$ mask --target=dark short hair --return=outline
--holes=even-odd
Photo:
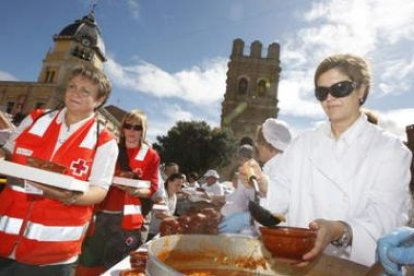
[[[240,146],[238,152],[238,156],[244,158],[248,159],[252,159],[254,154],[254,147],[248,144],[243,144],[245,145]]]
[[[190,177],[196,180],[199,179],[199,175],[195,172],[190,172],[188,175],[189,179]]]
[[[167,190],[168,184],[168,182],[175,181],[173,180],[179,179],[184,180],[185,178],[185,176],[181,173],[174,173],[172,174],[165,180],[164,184],[165,190]]]
[[[164,166],[164,168],[176,166],[179,167],[179,165],[177,163],[173,162],[166,162]]]

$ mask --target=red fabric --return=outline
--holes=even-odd
[[[26,239],[23,235],[26,230],[26,225],[28,221],[45,225],[66,227],[75,226],[82,226],[90,221],[92,213],[92,206],[65,205],[60,202],[40,196],[27,194],[6,188],[0,195],[0,216],[8,216],[23,219],[24,223],[18,235],[7,234],[0,230],[0,256],[8,257],[14,248],[16,261],[24,263],[37,265],[54,263],[66,260],[79,254],[83,237],[76,241],[63,241],[49,242]],[[52,158],[53,149],[57,141],[60,126],[55,119],[48,122],[35,121],[34,125],[43,124],[47,129],[42,136],[28,133],[32,126],[23,131],[17,139],[12,159],[16,163],[25,164],[27,157],[17,153],[17,149],[22,148],[33,151],[31,156],[57,163],[66,167],[69,175],[81,180],[88,180],[96,149],[89,149],[79,147],[91,128],[96,120],[92,119],[70,136],[68,140],[60,147]],[[99,135],[98,146],[99,146],[115,138],[105,130]],[[80,159],[85,160],[84,174],[76,174],[80,172],[73,168],[73,164],[77,163]],[[39,114],[38,111],[33,117]]]
[[[151,196],[158,188],[159,165],[160,161],[158,153],[153,149],[147,146],[145,155],[142,160],[136,160],[140,153],[140,148],[128,149],[129,165],[135,174],[138,175],[140,180],[147,180],[151,182]],[[132,196],[120,189],[112,185],[104,201],[101,206],[101,210],[116,211],[122,211],[125,205],[132,205],[141,206],[141,202],[138,197]],[[144,219],[141,214],[135,215],[124,215],[122,223],[122,228],[128,230],[139,229],[143,226]],[[119,164],[117,168],[119,169]]]

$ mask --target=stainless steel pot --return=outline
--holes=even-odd
[[[274,260],[271,255],[257,238],[238,235],[174,235],[162,237],[151,242],[148,247],[149,256],[146,268],[147,275],[154,276],[180,276],[184,275],[169,265],[162,261],[159,257],[167,252],[170,256],[169,263],[179,263],[180,269],[219,269],[235,271],[239,271],[241,275],[248,273],[255,275],[316,275],[320,276],[329,275],[365,275],[368,270],[367,267],[331,256],[323,256],[311,265],[304,268],[298,268],[285,263]],[[254,260],[259,260],[265,264],[265,268],[259,265],[255,268],[243,268],[233,262],[241,258],[245,259],[250,257]],[[187,262],[180,258],[177,252],[184,252],[191,258]],[[227,260],[223,263],[223,258],[219,256],[226,256]],[[175,256],[179,259],[174,260]]]
[[[171,252],[169,261],[174,262],[174,252],[186,252],[192,261],[180,263],[180,268],[187,269],[223,269],[243,272],[260,273],[260,275],[274,275],[267,260],[263,257],[266,253],[268,259],[271,259],[269,252],[262,252],[263,247],[257,239],[239,235],[172,235],[160,238],[150,243],[148,249],[149,257],[147,263],[146,272],[152,276],[161,276],[168,275],[175,276],[184,275],[162,261],[159,256],[167,252]],[[259,267],[256,269],[249,269],[236,266],[232,261],[247,257],[263,260],[266,264],[267,268]],[[216,258],[220,256],[228,256],[226,263],[223,263],[223,258]],[[183,260],[176,260],[179,262]]]

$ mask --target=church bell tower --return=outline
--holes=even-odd
[[[277,100],[279,78],[281,69],[279,56],[280,54],[280,46],[276,42],[269,45],[266,56],[262,56],[262,45],[260,41],[255,41],[251,44],[249,56],[244,54],[245,45],[243,39],[234,39],[233,46],[228,67],[226,85],[226,90],[222,104],[221,125],[222,128],[230,128],[238,140],[247,139],[254,140],[257,127],[261,124],[268,118],[276,118],[278,114]]]

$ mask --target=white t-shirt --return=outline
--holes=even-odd
[[[177,198],[176,194],[174,194],[170,197],[166,197],[164,198],[167,206],[168,208],[168,215],[174,215],[174,213],[176,209],[177,202]],[[150,224],[149,233],[154,234],[155,234],[159,233],[160,229],[161,219],[157,218],[154,212],[156,211],[153,211]]]
[[[202,187],[206,192],[207,194],[212,195],[224,195],[224,190],[221,184],[217,181],[214,184],[210,185],[209,185],[206,183],[203,184]]]

